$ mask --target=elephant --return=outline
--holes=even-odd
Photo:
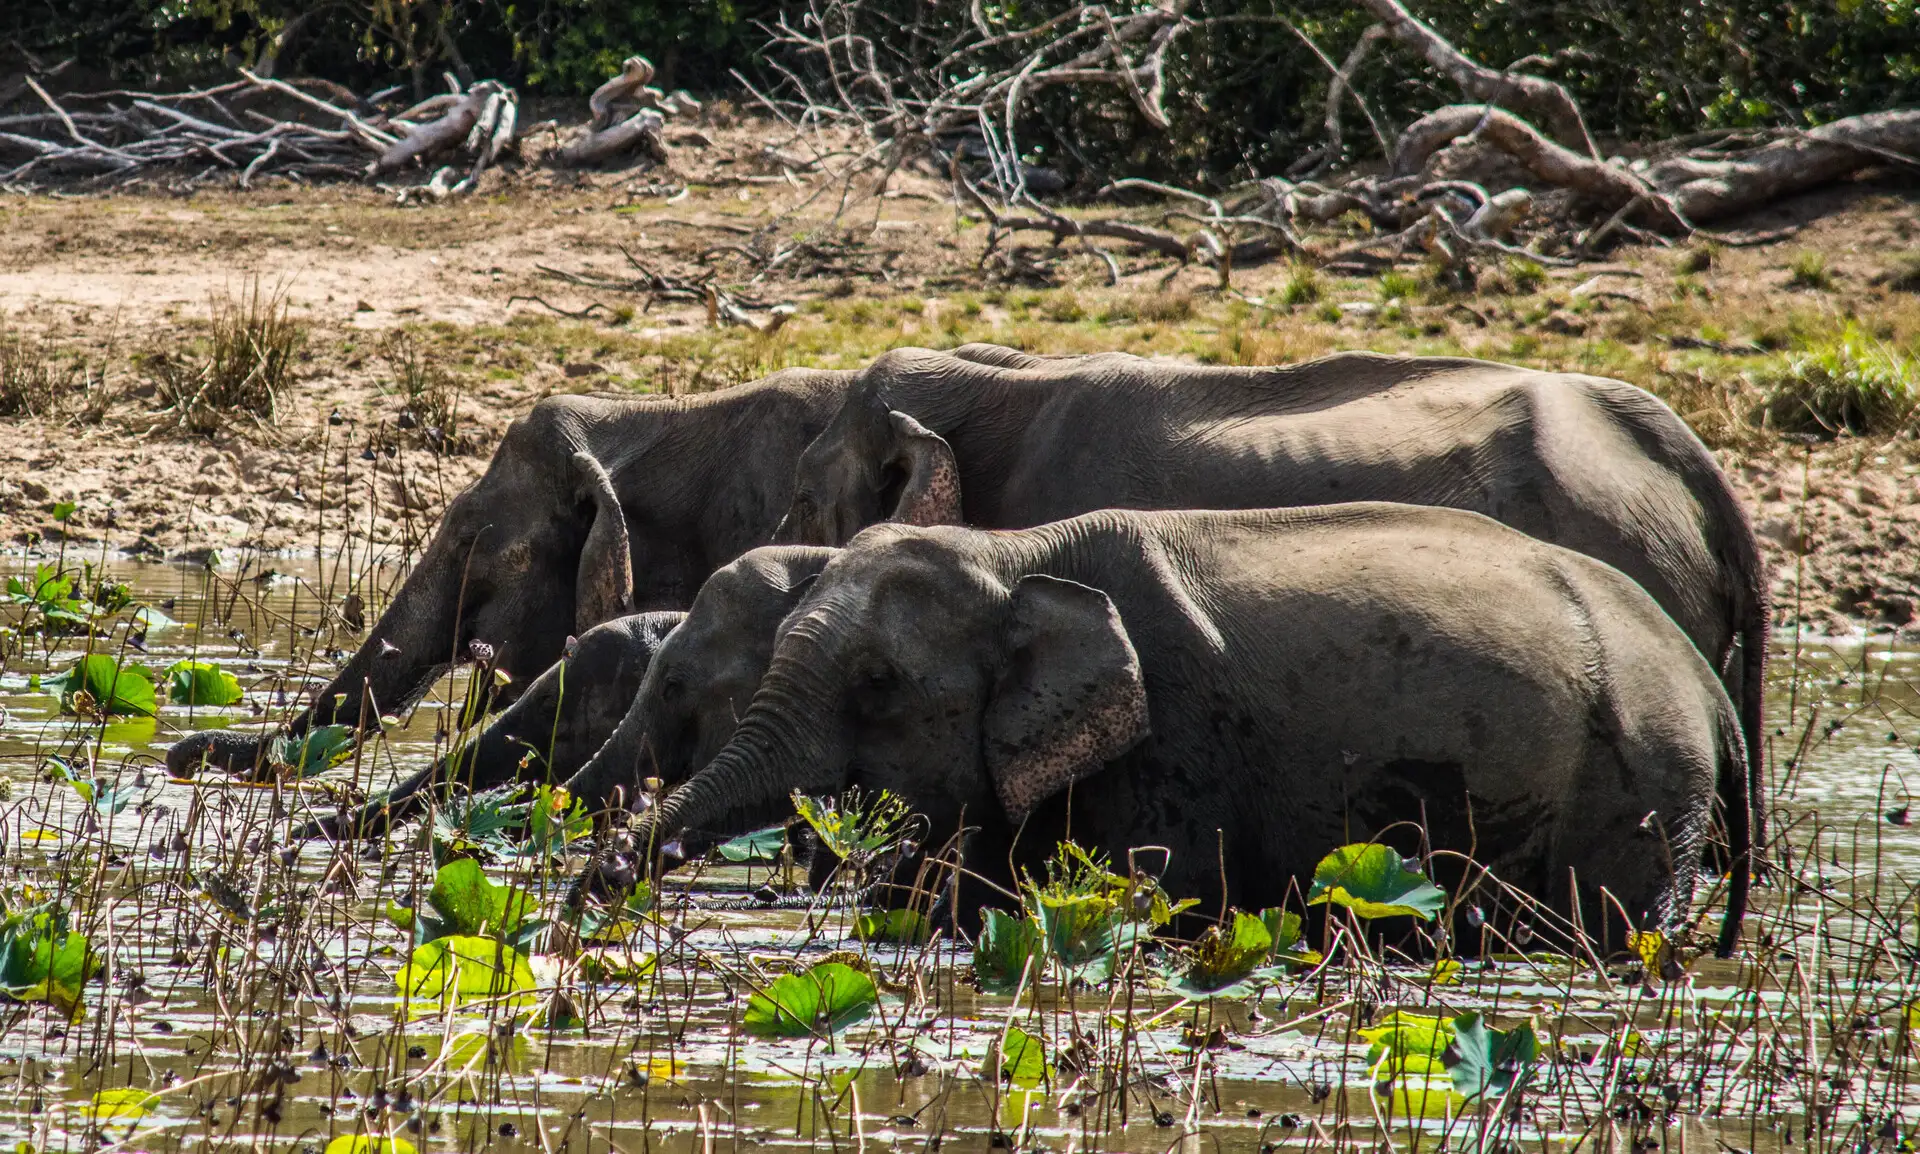
[[[472,740],[397,784],[353,814],[341,813],[307,823],[291,834],[293,844],[322,836],[333,840],[374,836],[424,807],[436,785],[457,784],[475,792],[514,781],[565,782],[592,757],[616,720],[628,709],[665,640],[687,615],[681,612],[661,611],[620,617],[587,630],[561,659],[535,679],[511,705],[490,719]]]
[[[1004,886],[1066,838],[1121,859],[1131,846],[1171,847],[1163,884],[1172,894],[1251,908],[1281,903],[1330,848],[1422,824],[1434,850],[1471,851],[1502,878],[1617,944],[1617,930],[1671,925],[1685,915],[1706,845],[1717,779],[1741,784],[1745,753],[1737,714],[1711,666],[1657,603],[1619,570],[1463,510],[1364,502],[1260,511],[1102,511],[1018,532],[882,524],[862,532],[825,566],[784,622],[766,674],[732,737],[704,767],[636,820],[631,845],[660,845],[679,830],[749,825],[780,809],[791,792],[892,791],[926,819],[929,846],[968,826],[967,869]],[[1748,895],[1749,808],[1736,791],[1724,815],[1732,867],[1722,951],[1736,943]]]
[[[474,791],[537,775],[558,782],[594,811],[634,800],[643,777],[658,777],[669,787],[682,782],[723,747],[766,671],[780,622],[836,550],[811,547],[762,547],[719,569],[704,583],[689,611],[636,615],[598,626],[580,636],[576,651],[542,675],[457,758],[457,774],[442,760],[369,803],[351,823],[340,817],[310,824],[294,834],[294,839],[375,835],[419,806],[428,787],[453,778]],[[522,764],[530,747],[544,756]]]
[[[535,672],[559,660],[568,637],[635,612],[685,609],[711,571],[768,540],[786,506],[798,455],[838,409],[853,373],[789,369],[759,381],[711,394],[681,398],[551,397],[510,426],[483,476],[451,501],[425,550],[357,652],[283,731],[297,735],[328,723],[359,727],[364,718],[405,712],[446,669],[490,652],[492,663],[519,675],[501,699],[507,705]],[[181,777],[206,767],[260,773],[273,734],[221,731],[191,734],[167,749],[168,772]]]
[[[1704,444],[1656,397],[1621,381],[1461,359],[1344,353],[1285,367],[1202,367],[1155,362],[1124,354],[1050,358],[989,346],[965,346],[948,355],[902,348],[877,359],[849,388],[843,409],[800,457],[791,506],[774,536],[782,542],[839,545],[878,521],[1020,529],[1104,508],[1239,509],[1379,500],[1465,509],[1608,563],[1635,579],[1691,638],[1739,702],[1748,761],[1744,769],[1756,839],[1765,845],[1762,736],[1769,611],[1764,564],[1746,513]]]

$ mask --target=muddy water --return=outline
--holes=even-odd
[[[712,1150],[720,1147],[986,1149],[995,1145],[1148,1151],[1302,1145],[1377,1124],[1364,1040],[1353,1036],[1352,1002],[1532,1015],[1575,1055],[1605,1050],[1613,1021],[1637,1022],[1649,1046],[1664,1046],[1680,995],[1694,1014],[1733,1003],[1738,970],[1701,962],[1691,987],[1623,988],[1550,959],[1500,962],[1440,976],[1405,967],[1358,984],[1320,977],[1237,1001],[1193,1006],[1141,984],[1114,993],[1044,989],[1037,1003],[976,994],[962,980],[969,950],[865,947],[848,936],[848,912],[794,898],[767,909],[749,895],[775,879],[767,868],[711,867],[662,896],[663,916],[614,953],[660,960],[638,980],[585,981],[541,960],[543,985],[568,988],[568,1002],[543,1006],[568,1028],[545,1029],[527,1007],[409,1007],[395,985],[409,942],[385,917],[388,899],[421,894],[433,868],[408,835],[360,854],[309,846],[282,870],[273,831],[329,804],[328,781],[369,788],[428,763],[443,746],[459,685],[442,685],[379,746],[299,789],[167,781],[156,760],[180,733],[216,726],[255,726],[281,715],[357,641],[330,610],[350,588],[365,596],[371,620],[396,574],[274,562],[280,573],[260,580],[171,565],[118,563],[111,572],[180,624],[146,634],[143,662],[160,670],[182,656],[217,661],[240,678],[248,699],[225,710],[163,706],[158,716],[79,730],[34,679],[71,666],[85,639],[15,643],[0,677],[0,779],[11,786],[0,811],[1,886],[16,900],[23,885],[67,895],[110,960],[105,982],[88,987],[85,1015],[73,1021],[43,1005],[0,1009],[0,1144],[79,1150],[96,1140],[144,1149],[320,1149],[339,1136],[390,1133],[426,1149]],[[1920,804],[1910,825],[1902,812],[1920,789],[1920,654],[1870,643],[1785,638],[1771,678],[1772,770],[1789,840],[1833,856],[1831,869],[1877,880],[1920,876]],[[884,990],[877,1014],[832,1043],[752,1039],[738,1028],[747,989],[838,949],[865,952]],[[1731,1040],[1710,1057],[1674,1056],[1700,1079],[1653,1132],[1664,1140],[1778,1148],[1805,1104],[1756,1073],[1751,1041]],[[1520,1140],[1578,1137],[1618,1084],[1577,1061],[1545,1073],[1527,1115],[1502,1133]],[[1008,1024],[1047,1034],[1053,1062],[1044,1085],[1028,1091],[977,1074]],[[125,810],[104,816],[40,770],[52,752],[76,757],[138,796]],[[103,1088],[158,1092],[140,1117],[90,1117],[85,1106]],[[1086,1072],[1061,1058],[1076,1031],[1125,1064]],[[503,861],[494,874],[549,895],[557,881],[530,861]],[[1110,1046],[1119,1014],[1146,1023],[1128,1048]],[[1463,1124],[1440,1117],[1415,1127],[1460,1145]],[[1130,1093],[1097,1095],[1120,1074]]]

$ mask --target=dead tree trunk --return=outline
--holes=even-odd
[[[1724,159],[1680,157],[1654,164],[1649,174],[1654,184],[1665,191],[1681,214],[1697,223],[1724,218],[1779,198],[1844,178],[1866,167],[1889,162],[1920,169],[1920,110],[1894,110],[1849,117],[1770,143],[1753,151]]]
[[[1458,50],[1436,31],[1411,14],[1396,0],[1355,0],[1383,23],[1389,35],[1421,54],[1431,66],[1457,84],[1472,99],[1510,107],[1539,117],[1560,141],[1597,158],[1597,154],[1576,101],[1566,89],[1557,83],[1522,73],[1499,71],[1482,65]]]

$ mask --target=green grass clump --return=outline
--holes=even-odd
[[[1295,262],[1279,294],[1281,304],[1289,308],[1314,303],[1321,298],[1323,290],[1318,272],[1310,265]]]
[[[1796,255],[1789,266],[1788,287],[1815,290],[1831,290],[1834,286],[1834,278],[1823,254],[1813,250],[1805,250]]]
[[[1505,271],[1508,279],[1517,293],[1530,293],[1538,290],[1546,283],[1547,277],[1546,269],[1536,261],[1522,257],[1509,257],[1505,263]]]
[[[1379,278],[1379,288],[1381,299],[1389,301],[1401,300],[1413,296],[1420,287],[1418,279],[1412,275],[1396,271],[1388,271]]]
[[[1832,436],[1843,430],[1858,435],[1891,435],[1913,430],[1920,421],[1920,373],[1912,360],[1850,322],[1839,337],[1785,356],[1765,378],[1767,415],[1776,428]]]

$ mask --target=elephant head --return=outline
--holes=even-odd
[[[783,624],[765,677],[736,733],[707,765],[667,798],[651,818],[655,830],[711,829],[727,815],[778,806],[796,789],[811,794],[837,793],[851,786],[892,791],[929,819],[936,840],[967,822],[1018,827],[1041,803],[1128,749],[1147,733],[1148,712],[1141,666],[1125,626],[1106,593],[1040,572],[1011,577],[974,555],[983,539],[952,530],[886,527],[871,529],[829,564]]]
[[[559,656],[567,637],[632,611],[634,575],[627,526],[609,471],[599,459],[582,449],[583,398],[555,398],[513,425],[484,476],[450,503],[436,533],[367,640],[291,728],[296,734],[316,725],[358,723],[365,707],[377,714],[409,707],[448,666],[479,658],[522,676],[509,684],[501,703]],[[189,774],[203,762],[241,771],[260,764],[266,738],[217,732],[194,735],[168,749],[169,771]]]
[[[779,542],[840,546],[868,525],[887,521],[910,525],[958,524],[962,521],[960,478],[954,454],[947,441],[904,412],[892,409],[878,391],[870,387],[854,392],[826,429],[803,451],[796,472],[793,500],[774,537]]]
[[[623,719],[592,759],[567,782],[569,790],[597,809],[631,799],[642,778],[657,777],[670,786],[681,784],[718,752],[733,734],[767,670],[782,621],[837,550],[808,547],[766,547],[752,551],[714,573],[701,588],[685,618],[659,646]]]

